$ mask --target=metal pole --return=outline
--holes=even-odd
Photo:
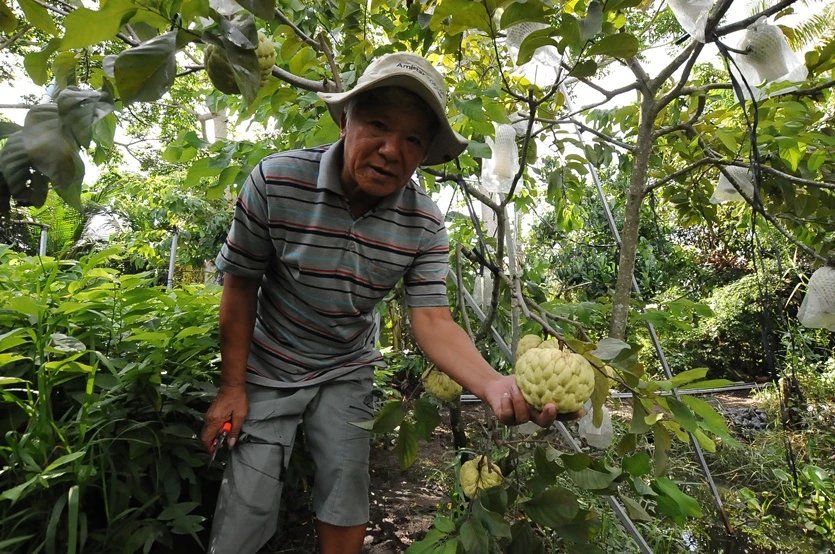
[[[48,231],[46,226],[42,226],[41,229],[39,243],[39,256],[46,256],[47,248]]]
[[[691,442],[710,489],[723,520],[728,534],[732,535],[733,531],[728,515],[725,510],[719,493],[706,462],[702,449],[694,435],[688,431]],[[608,224],[617,244],[618,250],[623,245],[609,205],[605,197],[595,166],[588,162],[587,167],[591,175],[606,215]],[[668,379],[672,379],[673,376],[652,323],[647,320],[646,324],[659,360]],[[573,110],[571,99],[565,86],[561,84],[561,90],[563,94],[566,107],[569,111]],[[632,280],[632,288],[636,295],[640,298],[641,292],[637,281],[633,273]],[[580,142],[584,144],[585,140],[579,127],[575,125],[575,132]],[[672,393],[678,400],[679,396],[677,389],[673,388]]]
[[[652,550],[643,537],[635,524],[628,515],[625,510],[616,498],[610,495],[605,495],[604,497],[611,507],[616,515],[639,548],[642,554],[654,554]],[[563,422],[556,421],[556,428],[572,449],[578,452],[582,452],[581,447],[571,435]],[[509,347],[499,333],[491,325],[491,334],[501,350],[509,362],[513,363],[514,358]],[[483,321],[486,317],[470,294],[465,289],[458,292],[464,295],[465,300],[470,306],[479,318]]]
[[[172,237],[172,241],[170,253],[169,267],[168,269],[167,288],[173,288],[174,282],[174,277],[179,231],[175,227]]]

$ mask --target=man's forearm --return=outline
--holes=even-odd
[[[221,302],[219,320],[219,330],[221,357],[221,385],[229,387],[243,387],[246,381],[246,368],[255,322],[259,281],[232,276],[227,274],[225,278],[224,287]]]

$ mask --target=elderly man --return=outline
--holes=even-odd
[[[527,405],[513,378],[500,375],[484,359],[450,314],[445,284],[449,249],[443,216],[423,188],[410,179],[419,166],[444,163],[458,157],[468,143],[452,129],[445,115],[446,93],[443,77],[421,56],[397,52],[376,59],[349,93],[320,94],[341,129],[340,140],[333,145],[273,154],[260,163],[241,190],[229,236],[216,261],[226,275],[220,310],[221,381],[217,396],[207,413],[202,439],[208,448],[224,422],[231,422],[228,443],[231,450],[214,519],[209,551],[216,554],[255,553],[275,532],[283,480],[298,425],[301,421],[316,466],[313,499],[322,554],[360,554],[369,516],[369,434],[350,423],[373,418],[371,398],[374,368],[385,365],[374,343],[373,307],[403,278],[413,332],[424,353],[438,367],[489,405],[500,421],[512,425],[532,420],[545,427],[554,422],[556,409],[550,404],[540,413]]]

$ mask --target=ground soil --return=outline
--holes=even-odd
[[[444,412],[442,424],[436,429],[430,442],[420,442],[417,459],[413,466],[404,471],[400,469],[398,457],[391,443],[375,442],[371,456],[371,521],[365,541],[364,554],[391,554],[405,551],[413,542],[422,538],[431,525],[433,514],[438,506],[448,501],[448,480],[450,464],[454,463],[454,449],[448,414]],[[317,551],[311,513],[288,514],[286,522],[291,528],[287,534],[263,550],[264,554],[313,554]],[[716,406],[718,410],[757,406],[747,390],[702,397]],[[462,404],[463,420],[468,431],[481,426],[484,419],[484,406],[477,403]],[[618,408],[612,407],[613,416],[629,421],[631,414],[629,400],[623,400]]]

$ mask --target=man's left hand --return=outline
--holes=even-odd
[[[532,421],[544,428],[550,427],[557,418],[557,407],[553,404],[546,404],[541,411],[530,406],[527,402],[516,384],[515,377],[511,375],[490,382],[484,386],[484,400],[490,407],[500,422],[506,425],[517,425]],[[578,412],[573,414],[561,414],[560,419],[574,419],[582,415]]]

